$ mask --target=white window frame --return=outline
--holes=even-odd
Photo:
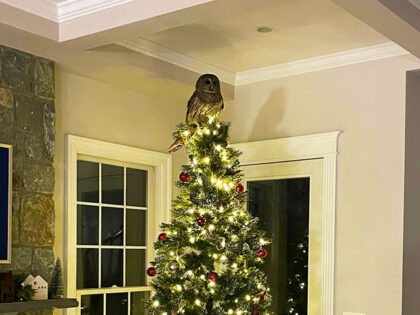
[[[232,146],[243,153],[240,158],[241,165],[249,165],[279,162],[297,161],[318,158],[323,158],[323,197],[322,220],[322,272],[321,276],[322,280],[321,304],[322,312],[320,315],[334,315],[335,265],[335,224],[336,202],[336,180],[337,156],[338,152],[337,147],[340,131],[333,132],[268,140],[234,144]]]
[[[170,214],[171,191],[172,187],[171,176],[172,158],[170,154],[163,153],[117,144],[71,135],[66,135],[66,172],[65,202],[66,206],[65,221],[65,242],[64,247],[66,271],[66,296],[79,299],[79,307],[72,309],[68,309],[66,314],[71,315],[80,314],[80,304],[82,295],[147,291],[151,290],[151,286],[107,288],[81,289],[77,290],[76,283],[76,270],[77,262],[76,258],[77,244],[77,159],[90,160],[106,160],[118,162],[125,164],[144,165],[153,168],[152,177],[154,196],[150,203],[153,204],[152,210],[148,212],[148,229],[147,234],[148,246],[147,261],[153,260],[154,252],[151,245],[159,230],[159,225],[163,222],[168,222]],[[106,295],[104,295],[104,305],[106,302]]]

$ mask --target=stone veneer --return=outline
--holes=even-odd
[[[54,186],[54,170],[53,166],[55,137],[54,72],[54,62],[0,45],[0,143],[13,144],[13,175],[12,264],[6,265],[0,265],[0,270],[11,270],[15,273],[31,273],[35,275],[39,274],[48,281],[53,268],[54,256],[52,248],[54,241],[54,221],[55,211],[53,198]]]

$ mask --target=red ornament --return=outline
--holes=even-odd
[[[217,279],[219,278],[219,275],[215,272],[210,272],[208,276],[208,279],[214,282],[218,280]]]
[[[264,248],[262,248],[258,250],[257,255],[261,258],[266,258],[268,254],[268,251]]]
[[[198,217],[196,220],[198,225],[202,226],[206,224],[206,218],[202,216]]]
[[[156,268],[152,267],[149,267],[147,270],[147,275],[151,277],[157,276],[156,275],[157,273]]]
[[[240,183],[238,183],[236,187],[236,192],[238,193],[242,193],[244,190],[244,186]]]
[[[260,315],[260,311],[258,309],[254,309],[252,312],[252,315]]]
[[[262,304],[263,301],[264,303],[265,297],[263,294],[259,296],[259,300]]]
[[[167,233],[160,233],[158,237],[158,240],[161,241],[165,239],[166,239],[167,235]]]
[[[188,173],[184,172],[182,172],[179,176],[180,180],[183,182],[188,182],[190,179],[190,175]]]

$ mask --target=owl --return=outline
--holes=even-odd
[[[187,106],[186,118],[185,122],[191,124],[199,124],[207,121],[210,116],[217,116],[224,108],[224,103],[220,88],[220,82],[217,76],[213,74],[203,74],[198,79],[196,83],[195,90],[189,100]],[[179,138],[169,147],[168,152],[174,152],[181,148],[184,144],[184,138]]]
[[[224,106],[223,98],[221,94],[220,86],[220,82],[217,76],[212,74],[204,74],[198,78],[196,84],[196,88],[194,92],[188,101],[186,117],[186,123],[200,123],[204,122],[208,120],[208,116],[217,115],[223,110]]]

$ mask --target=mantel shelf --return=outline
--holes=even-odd
[[[31,311],[51,309],[60,308],[58,309],[78,307],[78,301],[73,298],[63,298],[61,299],[53,299],[32,301],[18,302],[4,303],[0,303],[0,315],[4,313],[17,312]]]

